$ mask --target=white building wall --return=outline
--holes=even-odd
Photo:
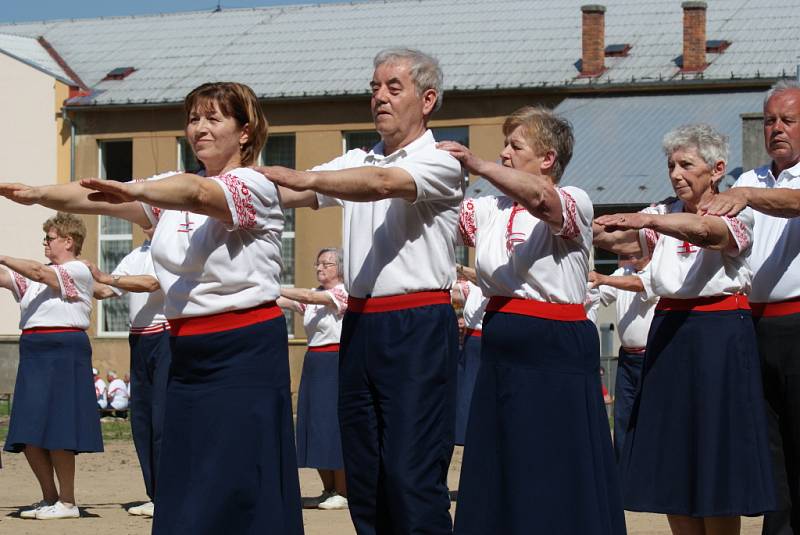
[[[0,52],[0,107],[3,117],[3,126],[0,130],[0,182],[21,182],[33,185],[55,184],[57,180],[57,144],[55,90],[56,79]],[[41,225],[54,212],[40,207],[18,205],[0,197],[0,227],[2,234],[0,241],[0,254],[46,262],[43,252],[42,238],[44,234]],[[18,334],[19,308],[9,291],[0,288],[0,336]]]

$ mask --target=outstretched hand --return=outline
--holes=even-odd
[[[744,188],[733,188],[724,192],[714,195],[711,200],[700,205],[699,209],[703,212],[710,215],[735,217],[748,205],[748,200]]]
[[[23,205],[31,205],[36,203],[40,197],[38,188],[19,183],[0,183],[0,195],[8,199]]]
[[[263,175],[269,180],[278,185],[297,191],[304,191],[312,188],[313,181],[313,174],[309,172],[299,171],[284,167],[278,166],[254,166],[253,169],[257,172]]]
[[[107,202],[113,204],[119,204],[127,202],[135,201],[136,197],[130,192],[131,183],[124,183],[112,180],[105,180],[91,178],[79,180],[82,187],[96,191],[88,196],[89,200],[97,202]]]
[[[588,273],[588,278],[589,288],[596,288],[596,287],[604,284],[606,276],[593,270]]]
[[[446,151],[459,161],[464,169],[473,174],[480,174],[479,167],[486,162],[476,156],[466,147],[455,141],[443,141],[437,143],[436,146],[438,149]]]
[[[605,232],[612,232],[622,230],[639,230],[648,226],[648,215],[640,213],[622,213],[620,214],[611,214],[598,217],[593,221],[598,225],[602,227]]]

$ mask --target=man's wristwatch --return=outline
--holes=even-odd
[[[112,281],[112,285],[114,285],[118,284],[121,277],[121,276],[117,274],[113,274],[112,276],[111,274]]]

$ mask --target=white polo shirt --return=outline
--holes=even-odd
[[[58,265],[48,265],[56,273],[60,288],[56,290],[42,283],[33,281],[7,268],[12,277],[13,294],[21,309],[20,329],[27,329],[37,327],[65,327],[83,329],[89,328],[94,281],[88,267],[80,261],[74,260]]]
[[[210,179],[218,183],[223,189],[233,221],[229,226],[214,218],[185,211],[165,210],[143,204],[147,217],[156,228],[150,249],[157,278],[165,295],[165,316],[170,319],[205,315],[250,308],[278,298],[280,289],[281,255],[281,236],[284,218],[278,199],[276,187],[262,175],[249,168],[237,168]],[[163,178],[175,173],[170,173],[152,178]]]
[[[162,324],[166,322],[164,314],[164,293],[160,289],[153,292],[131,292],[129,299],[129,320],[131,328],[145,328]],[[145,275],[156,276],[150,251],[150,241],[148,240],[125,256],[113,271],[112,275],[128,276]],[[127,291],[112,286],[111,289],[119,296],[124,295]]]
[[[317,291],[324,292],[330,300],[330,305],[305,304],[290,300],[295,310],[303,314],[303,323],[307,338],[309,347],[321,346],[340,343],[342,321],[347,305],[348,294],[343,284],[339,284],[328,290],[318,287]]]
[[[119,378],[116,378],[109,383],[107,394],[109,400],[115,408],[122,408],[120,402],[124,402],[124,406],[127,407],[127,403],[129,396],[127,386],[123,380]]]
[[[555,228],[534,216],[507,196],[474,198],[467,199],[462,203],[459,224],[462,239],[465,244],[475,247],[476,264],[479,286],[486,297],[496,296],[515,297],[564,304],[583,304],[585,300],[592,236],[593,205],[584,191],[574,187],[555,188],[561,201],[563,223],[560,228]]]
[[[775,217],[754,210],[753,243],[749,259],[753,274],[752,287],[749,300],[759,303],[776,302],[800,296],[800,218],[789,218]],[[742,174],[733,187],[773,188],[783,188],[800,189],[800,163],[781,172],[778,177],[774,177],[769,166],[760,167]]]
[[[648,334],[658,300],[658,296],[648,296],[646,292],[634,292],[623,290],[607,285],[601,285],[591,289],[589,293],[596,294],[598,302],[606,306],[615,303],[618,334],[622,346],[630,348],[642,348],[646,346]],[[646,276],[649,266],[639,272],[629,266],[618,268],[611,276],[626,276],[631,275]]]
[[[417,196],[414,202],[393,198],[370,202],[350,202],[318,194],[317,199],[320,208],[339,205],[343,207],[344,244],[344,282],[349,294],[359,298],[397,295],[428,290],[449,290],[455,280],[455,259],[456,225],[458,217],[458,205],[463,195],[462,187],[463,177],[460,163],[447,152],[437,149],[432,133],[429,129],[418,139],[389,155],[383,154],[383,142],[379,143],[368,153],[360,149],[352,150],[330,162],[313,168],[313,171],[339,170],[364,166],[399,167],[408,172],[416,184]]]
[[[735,217],[722,217],[734,239],[725,251],[706,249],[646,228],[640,231],[640,240],[643,250],[651,250],[652,256],[649,268],[641,277],[648,295],[680,299],[732,295],[737,293],[746,294],[750,292],[752,273],[748,262],[753,236],[753,211],[747,208]],[[684,204],[681,200],[646,208],[641,212],[655,214],[682,213]]]

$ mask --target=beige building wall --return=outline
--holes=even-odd
[[[69,147],[68,134],[66,140],[61,129],[60,103],[67,94],[69,88],[52,77],[17,60],[0,53],[0,102],[6,103],[3,107],[3,118],[4,128],[0,129],[0,182],[20,181],[33,185],[53,184],[63,177],[64,169],[58,162],[64,146]],[[43,233],[41,224],[54,213],[46,208],[19,205],[0,198],[0,228],[4,229],[0,254],[31,259],[44,262],[42,239]],[[0,295],[0,336],[18,336],[19,308],[9,291],[1,290]]]

